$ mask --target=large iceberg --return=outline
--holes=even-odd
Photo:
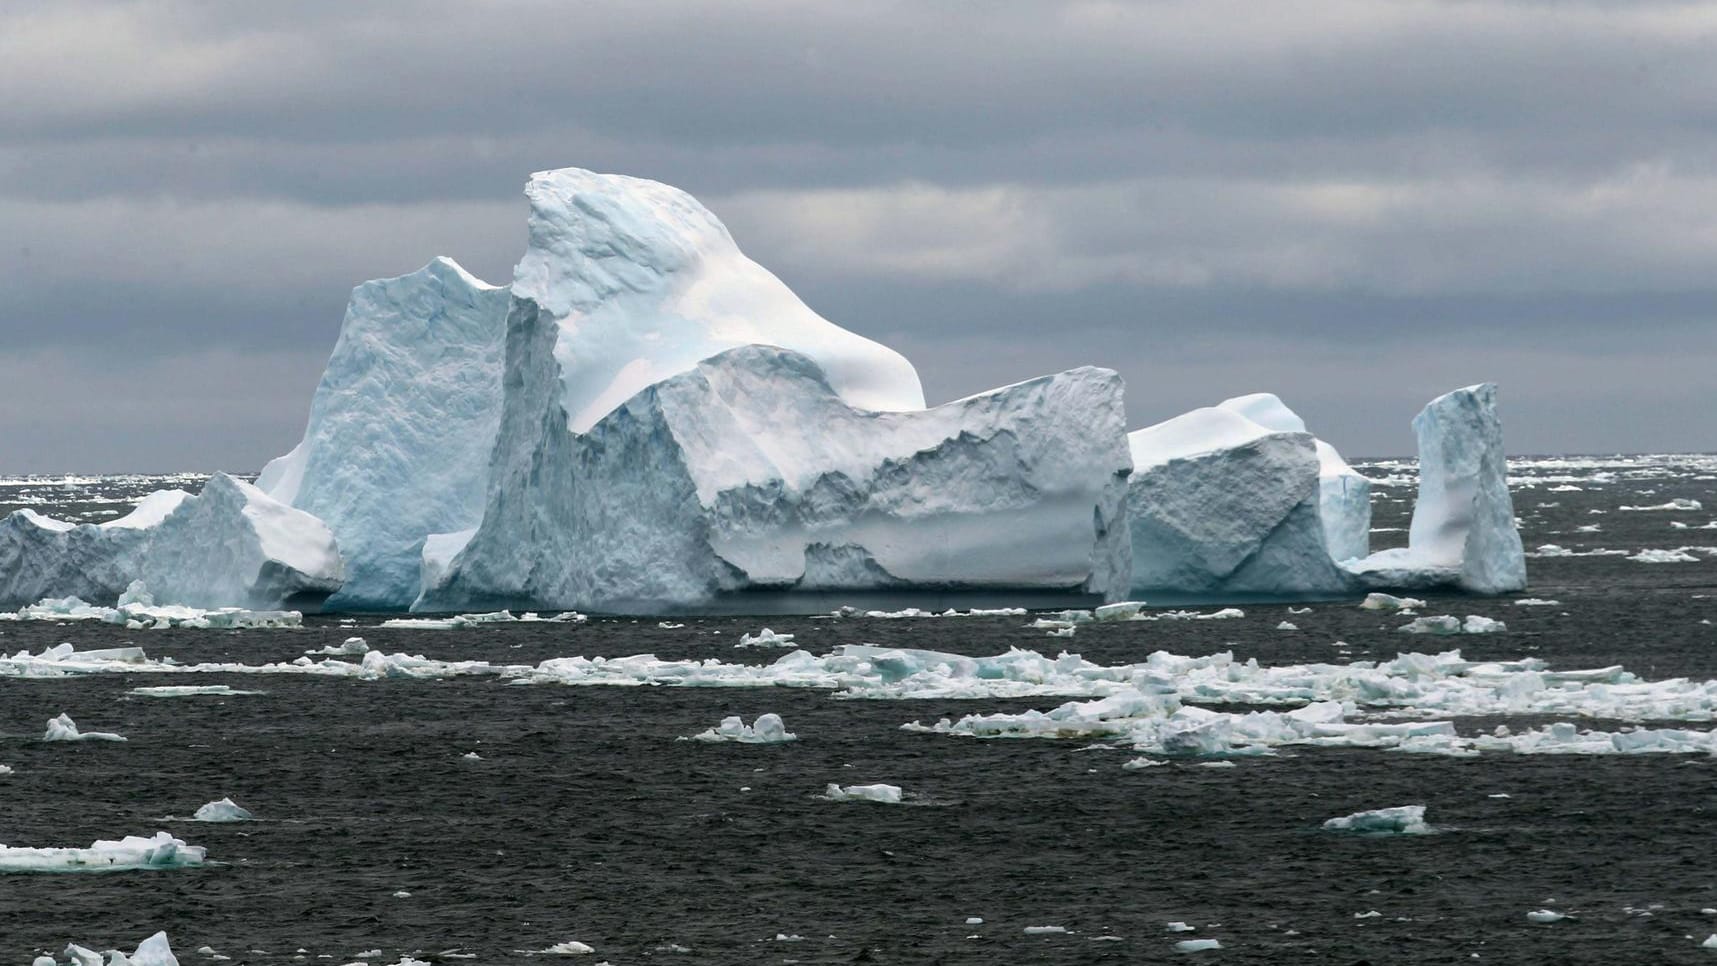
[[[1313,442],[1319,465],[1319,509],[1329,553],[1337,562],[1369,555],[1371,511],[1371,481],[1347,464],[1333,445],[1314,437]],[[1290,433],[1307,433],[1305,421],[1272,393],[1256,393],[1223,400],[1217,407],[1236,412],[1271,430]]]
[[[1125,591],[1128,542],[1120,514],[1129,462],[1125,443],[1120,379],[1113,371],[1087,368],[1044,377],[917,412],[880,412],[857,408],[841,397],[813,358],[781,348],[754,346],[731,349],[643,390],[581,435],[567,430],[558,399],[557,326],[528,300],[518,299],[509,323],[508,391],[488,506],[482,525],[419,603],[421,609],[462,609],[527,601],[545,607],[641,611],[710,607],[734,592],[1030,590],[1113,599]],[[754,593],[747,604],[772,606]]]
[[[1419,484],[1407,547],[1384,550],[1348,565],[1368,586],[1413,588],[1446,585],[1485,595],[1523,590],[1526,586],[1525,557],[1506,480],[1506,461],[1497,411],[1495,385],[1487,383],[1452,391],[1431,401],[1413,421],[1419,448]]]
[[[1133,465],[1126,503],[1132,558],[1131,593],[1160,600],[1185,595],[1213,597],[1333,595],[1349,591],[1354,582],[1332,559],[1322,518],[1321,466],[1315,440],[1275,396],[1242,397],[1269,401],[1279,413],[1269,426],[1254,420],[1246,407],[1227,404],[1196,410],[1128,435]],[[1299,429],[1280,430],[1280,425],[1299,425]]]
[[[343,564],[331,531],[317,518],[279,502],[248,483],[217,472],[196,497],[175,489],[150,494],[129,515],[101,524],[70,524],[21,509],[0,520],[0,605],[19,606],[52,597],[73,596],[92,603],[116,602],[136,580],[145,582],[156,602],[202,607],[273,607],[319,603],[342,584]]]
[[[402,609],[417,595],[426,537],[475,527],[482,517],[489,465],[501,412],[502,355],[510,290],[481,282],[448,258],[437,258],[424,268],[407,276],[365,282],[353,291],[341,332],[311,405],[308,427],[298,447],[265,467],[256,484],[275,498],[321,518],[334,532],[347,565],[347,580],[328,606],[345,609]]]

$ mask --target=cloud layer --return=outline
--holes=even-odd
[[[1717,354],[1717,10],[1702,3],[1396,2],[742,3],[314,2],[274,8],[213,2],[109,3],[23,0],[0,14],[0,420],[0,472],[255,466],[293,443],[351,285],[450,255],[491,281],[505,281],[523,244],[522,180],[529,171],[570,164],[659,178],[690,190],[727,221],[741,245],[831,319],[908,352],[939,399],[1078,363],[1110,364],[1126,375],[1135,425],[1243,391],[1274,389],[1350,453],[1408,452],[1407,420],[1429,394],[1484,378],[1500,380],[1513,450],[1716,449]]]

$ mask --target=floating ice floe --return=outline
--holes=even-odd
[[[1689,512],[1702,510],[1702,505],[1699,500],[1687,498],[1676,498],[1662,504],[1646,506],[1622,506],[1617,509],[1626,512],[1677,511]]]
[[[1298,626],[1291,622],[1285,620],[1276,625],[1275,629],[1281,631],[1295,631],[1299,630]]]
[[[898,804],[902,802],[902,791],[900,787],[888,784],[850,785],[846,786],[830,783],[826,787],[822,797],[828,800],[837,802],[862,801],[889,804]]]
[[[1215,939],[1191,939],[1177,942],[1174,947],[1177,952],[1187,953],[1223,949],[1220,942]]]
[[[1696,562],[1700,562],[1700,558],[1689,553],[1684,549],[1667,549],[1649,548],[1627,557],[1630,561],[1655,564]]]
[[[739,648],[781,648],[794,646],[794,634],[788,633],[784,634],[775,632],[768,627],[764,627],[755,634],[742,633],[740,641],[734,647]]]
[[[1457,618],[1447,615],[1417,617],[1412,621],[1398,628],[1399,632],[1439,635],[1494,633],[1506,632],[1507,628],[1504,622],[1478,615],[1468,615],[1464,622]]]
[[[163,629],[177,627],[227,629],[284,628],[301,627],[302,613],[295,611],[260,611],[231,607],[208,609],[179,605],[156,605],[142,582],[135,582],[119,599],[116,607],[95,606],[75,597],[45,599],[12,612],[0,612],[0,621],[40,621],[51,622],[96,621],[137,629]]]
[[[167,869],[201,866],[207,854],[204,848],[188,844],[163,831],[151,837],[128,836],[118,840],[99,840],[85,848],[37,848],[0,846],[0,872],[57,872],[118,871]]]
[[[182,686],[154,686],[133,688],[127,693],[140,697],[163,698],[206,696],[234,696],[257,695],[265,693],[260,691],[235,689],[227,685],[212,685],[198,686],[184,685]]]
[[[1424,821],[1425,805],[1409,805],[1359,812],[1325,821],[1322,826],[1326,830],[1351,832],[1365,834],[1426,834],[1433,830]]]
[[[1546,544],[1541,546],[1526,556],[1546,558],[1596,557],[1607,556],[1626,556],[1629,551],[1600,548],[1578,551],[1572,550],[1557,544]]]
[[[107,732],[81,732],[75,722],[65,712],[48,721],[42,741],[82,741],[95,740],[119,742],[128,740],[119,734]]]
[[[746,725],[740,716],[725,717],[718,726],[693,735],[691,740],[706,742],[778,743],[796,740],[796,735],[787,731],[781,717],[773,713],[765,713],[757,717],[753,725]]]
[[[587,955],[595,952],[593,947],[585,943],[574,940],[563,941],[538,951],[538,954],[549,955]]]
[[[1529,598],[1516,599],[1513,603],[1516,606],[1562,606],[1562,601],[1551,599]]]
[[[360,656],[368,652],[370,648],[362,637],[350,637],[338,645],[327,645],[321,648],[306,651],[305,654],[311,656]]]
[[[71,966],[103,966],[104,961],[108,966],[179,966],[179,962],[171,950],[165,931],[157,933],[140,943],[133,952],[128,955],[119,950],[107,950],[103,953],[74,943],[68,944],[64,952]],[[55,960],[51,957],[39,957],[33,966],[54,966]]]
[[[379,625],[384,628],[426,630],[446,630],[470,628],[502,623],[526,622],[585,623],[588,619],[587,615],[572,611],[562,612],[552,617],[544,618],[533,612],[526,612],[517,616],[506,610],[494,612],[459,614],[444,618],[398,618],[385,620]]]
[[[254,818],[253,813],[232,801],[230,797],[204,804],[194,813],[193,820],[201,822],[220,823],[246,821]]]
[[[1526,918],[1532,922],[1540,924],[1548,924],[1558,922],[1569,917],[1568,914],[1546,909],[1540,909],[1526,913]]]
[[[886,611],[874,610],[863,611],[850,606],[844,606],[832,612],[831,616],[843,618],[896,619],[953,618],[1020,616],[1027,614],[1028,610],[1022,607],[985,608],[974,608],[964,611],[951,608],[940,612],[911,607],[895,611]]]
[[[1400,597],[1380,592],[1373,592],[1368,594],[1359,605],[1361,609],[1387,611],[1416,610],[1427,606],[1426,601],[1410,597]]]

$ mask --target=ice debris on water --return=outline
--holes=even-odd
[[[1281,631],[1295,631],[1299,630],[1298,626],[1291,622],[1285,620],[1276,625],[1275,629]]]
[[[840,802],[861,801],[889,804],[898,804],[902,802],[902,791],[900,787],[881,783],[865,785],[854,785],[842,786],[831,782],[826,786],[823,796],[827,800]]]
[[[1177,942],[1174,947],[1177,952],[1188,953],[1221,949],[1221,942],[1215,939],[1191,939]]]
[[[556,955],[584,955],[594,953],[594,948],[586,943],[574,940],[568,940],[550,946],[538,952],[539,954]]]
[[[0,612],[0,621],[66,622],[71,621],[96,621],[126,627],[133,630],[179,628],[218,629],[294,628],[302,626],[302,614],[297,611],[271,610],[251,610],[233,607],[206,609],[180,605],[156,605],[145,596],[140,600],[129,594],[121,597],[117,608],[92,605],[77,597],[47,598],[13,612]]]
[[[1562,601],[1552,599],[1530,598],[1521,598],[1513,602],[1515,606],[1562,606]]]
[[[1634,562],[1655,564],[1672,563],[1700,562],[1700,558],[1687,552],[1686,548],[1678,549],[1647,548],[1627,557],[1627,559]]]
[[[1457,618],[1447,615],[1418,617],[1397,629],[1401,632],[1420,634],[1443,635],[1492,633],[1506,632],[1507,628],[1504,622],[1477,615],[1469,615],[1464,622]]]
[[[1357,812],[1346,816],[1328,819],[1322,826],[1325,830],[1381,835],[1386,834],[1426,834],[1433,830],[1424,821],[1425,805],[1410,805]]]
[[[107,950],[103,953],[74,943],[68,944],[64,951],[70,966],[101,966],[104,962],[109,966],[179,966],[179,962],[171,950],[167,935],[163,930],[142,941],[129,956],[120,950]],[[37,958],[31,966],[54,966],[55,960],[51,957],[43,956]]]
[[[1540,909],[1526,913],[1526,918],[1532,922],[1540,924],[1551,924],[1570,917],[1567,914],[1547,909]]]
[[[1187,932],[1196,931],[1196,927],[1190,925],[1183,921],[1171,921],[1166,924],[1165,929],[1170,932]]]
[[[133,688],[127,693],[134,696],[160,698],[208,696],[235,696],[258,695],[266,692],[235,689],[226,685],[187,686],[154,686]]]
[[[1699,500],[1687,498],[1675,498],[1665,503],[1647,506],[1620,506],[1619,510],[1625,512],[1680,511],[1688,512],[1702,510],[1702,505]]]
[[[517,616],[506,610],[493,612],[456,614],[445,618],[397,618],[385,620],[378,626],[391,629],[444,630],[464,629],[502,623],[558,623],[581,624],[588,621],[587,615],[573,611],[567,611],[545,618],[534,612],[526,612]]]
[[[1717,933],[1713,933],[1706,938],[1700,945],[1701,948],[1717,950]]]
[[[742,633],[740,641],[734,647],[739,648],[780,648],[793,647],[795,635],[790,633],[784,634],[778,633],[765,626],[755,634]]]
[[[1394,611],[1423,609],[1426,605],[1426,601],[1420,599],[1408,597],[1400,597],[1380,592],[1373,592],[1368,594],[1360,604],[1360,608],[1370,610]]]
[[[127,836],[118,840],[99,840],[85,848],[65,847],[36,848],[0,846],[0,872],[94,872],[183,868],[202,866],[207,852],[201,846],[190,845],[162,830],[151,837]]]
[[[95,740],[121,742],[128,740],[123,736],[108,732],[81,732],[75,722],[66,713],[62,713],[48,722],[42,741],[78,741]]]
[[[1070,931],[1065,927],[1057,925],[1041,925],[1039,926],[1026,926],[1023,931],[1025,935],[1040,935],[1065,934]]]
[[[198,808],[193,817],[194,821],[218,823],[247,821],[255,817],[253,813],[234,802],[230,797],[210,802]]]
[[[361,656],[371,650],[363,637],[350,637],[339,645],[327,645],[321,648],[305,651],[306,656]]]
[[[782,718],[773,712],[758,715],[753,725],[746,725],[740,716],[729,716],[724,718],[719,725],[694,735],[691,740],[706,742],[731,742],[756,744],[789,742],[797,739],[796,735],[787,731]]]

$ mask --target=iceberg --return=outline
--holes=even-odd
[[[217,472],[196,497],[179,490],[159,491],[147,497],[128,515],[102,524],[73,524],[47,518],[25,508],[0,519],[0,604],[16,606],[68,596],[99,604],[118,600],[136,580],[145,582],[152,597],[147,600],[201,608],[247,607],[266,608],[318,603],[340,587],[344,568],[332,533],[320,520],[271,498],[253,485]]]
[[[203,847],[190,845],[162,830],[151,837],[127,836],[118,840],[99,840],[86,848],[33,848],[0,846],[0,872],[95,872],[166,869],[202,866],[207,853]]]
[[[1370,551],[1371,481],[1348,464],[1332,444],[1314,437],[1313,442],[1319,464],[1319,513],[1324,529],[1326,546],[1333,559],[1340,561],[1367,556]],[[1256,393],[1223,400],[1217,407],[1235,412],[1273,431],[1291,433],[1307,433],[1305,421],[1272,393]]]
[[[926,410],[886,413],[850,406],[812,358],[780,347],[747,346],[726,351],[645,389],[580,435],[567,430],[557,400],[556,332],[532,303],[520,300],[509,323],[508,397],[484,523],[414,608],[445,611],[528,602],[538,606],[641,613],[713,607],[739,593],[753,613],[777,604],[768,594],[879,591],[1033,591],[1079,598],[1118,599],[1126,587],[1128,543],[1121,513],[1129,462],[1124,436],[1120,378],[1110,370],[1082,368],[1009,386]]]
[[[431,535],[474,528],[480,520],[487,490],[488,469],[501,411],[503,349],[510,290],[478,280],[449,258],[437,258],[419,271],[400,277],[366,282],[354,288],[337,343],[312,401],[304,438],[290,453],[267,464],[256,484],[274,498],[321,518],[331,528],[347,564],[347,580],[327,606],[345,609],[403,609],[418,593],[425,541]]]
[[[1131,593],[1142,596],[1331,596],[1351,591],[1354,581],[1332,558],[1322,517],[1322,468],[1314,438],[1302,430],[1272,429],[1226,404],[1193,411],[1128,435],[1133,468],[1125,498],[1132,558]],[[1300,422],[1274,396],[1262,395],[1228,402],[1252,401],[1248,408],[1256,412],[1264,400],[1274,401],[1268,415],[1280,425]]]
[[[1506,465],[1494,384],[1485,383],[1450,392],[1431,401],[1413,421],[1418,443],[1420,467],[1418,492],[1406,547],[1381,551],[1347,565],[1368,587],[1418,588],[1451,585],[1477,594],[1502,594],[1526,588],[1525,556],[1506,479]]]

